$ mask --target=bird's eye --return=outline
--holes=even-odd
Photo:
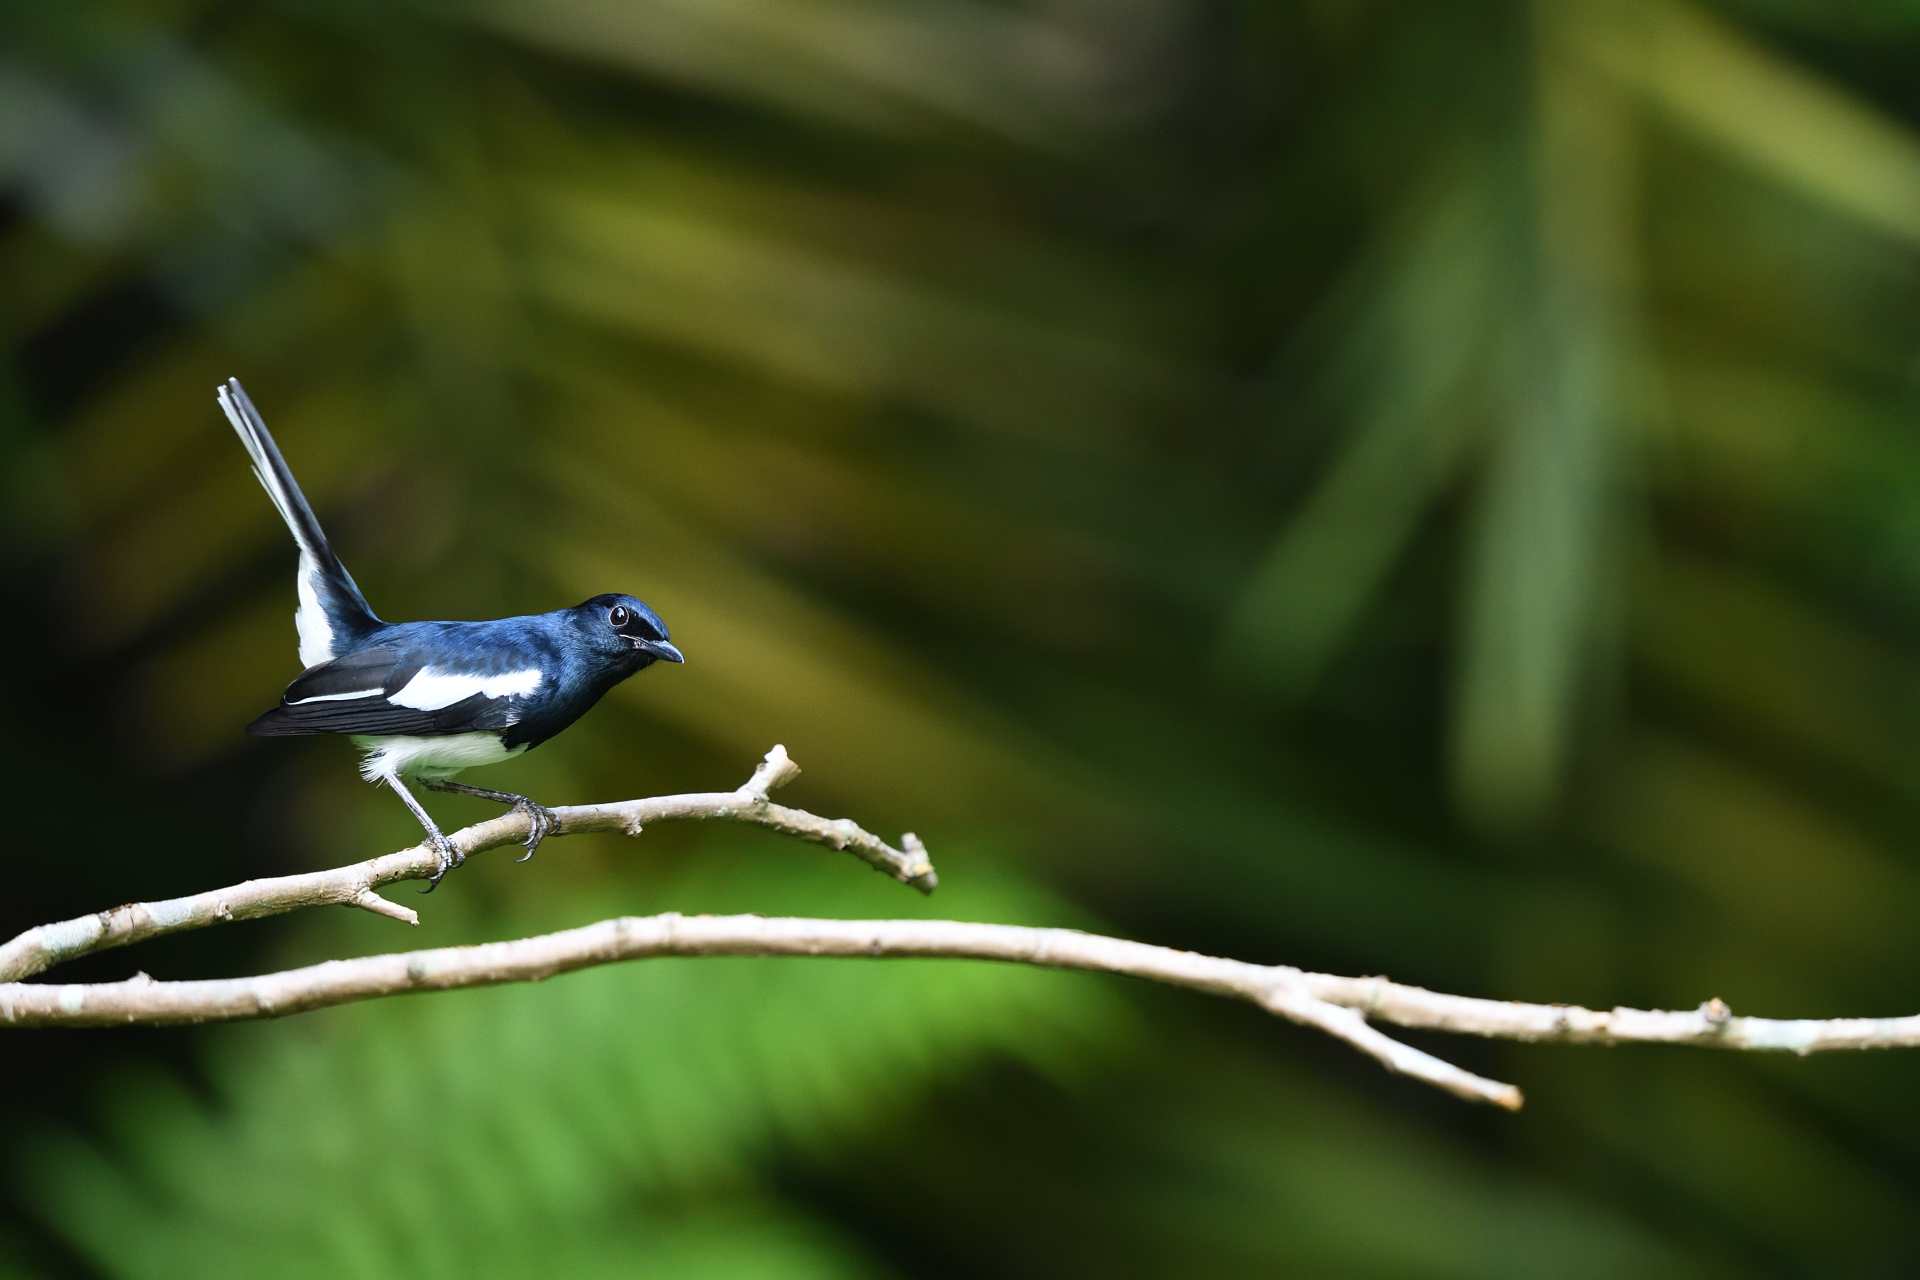
[[[624,606],[615,606],[609,613],[609,621],[615,629],[623,628],[630,622],[632,615],[629,609]]]

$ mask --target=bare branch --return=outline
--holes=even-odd
[[[1675,1044],[1749,1051],[1806,1054],[1851,1050],[1920,1048],[1920,1015],[1877,1018],[1777,1019],[1734,1015],[1725,1002],[1713,997],[1694,1010],[1674,1011],[1628,1009],[1594,1010],[1576,1006],[1511,1002],[1442,994],[1381,979],[1305,974],[1306,987],[1322,1000],[1363,1012],[1368,1018],[1400,1026],[1505,1040],[1575,1044]]]
[[[78,957],[186,930],[275,915],[313,906],[342,905],[356,907],[411,924],[419,923],[416,912],[380,897],[374,890],[393,882],[428,879],[438,867],[437,856],[423,844],[331,870],[248,881],[229,888],[149,903],[131,903],[93,914],[29,929],[0,946],[0,982],[21,980]],[[829,819],[769,802],[768,793],[799,775],[784,746],[775,745],[740,789],[723,793],[693,793],[554,809],[553,836],[612,831],[638,837],[644,826],[662,822],[720,820],[751,824],[847,852],[903,883],[930,894],[937,886],[937,875],[923,845],[909,833],[898,850],[847,819]],[[523,841],[530,821],[523,813],[511,812],[452,833],[452,842],[468,856]]]
[[[964,958],[1120,974],[1248,1001],[1280,1016],[1335,1036],[1390,1068],[1464,1098],[1517,1109],[1522,1095],[1512,1086],[1485,1079],[1385,1036],[1368,1021],[1503,1039],[1595,1044],[1678,1043],[1747,1050],[1797,1052],[1920,1046],[1920,1017],[1789,1021],[1734,1016],[1717,1000],[1693,1011],[1591,1010],[1452,997],[1374,978],[1357,979],[1247,963],[1070,930],[935,920],[856,921],[668,914],[614,919],[574,930],[505,942],[340,960],[264,976],[206,981],[160,982],[144,977],[104,984],[0,984],[0,1024],[22,1027],[178,1024],[272,1017],[387,995],[536,980],[594,965],[659,956],[796,956]]]
[[[1465,1098],[1517,1110],[1522,1097],[1515,1087],[1483,1078],[1381,1033],[1375,1023],[1497,1039],[1584,1044],[1658,1043],[1792,1053],[1920,1047],[1920,1017],[1793,1020],[1737,1017],[1717,998],[1692,1011],[1597,1010],[1446,995],[1377,978],[1353,978],[1243,962],[1070,930],[933,920],[852,921],[748,916],[628,916],[562,932],[496,943],[363,957],[252,977],[199,981],[156,981],[142,974],[121,983],[43,984],[19,981],[66,959],[187,929],[321,905],[349,905],[415,924],[416,914],[375,894],[377,886],[430,875],[437,860],[418,847],[331,871],[257,881],[185,898],[129,906],[28,931],[0,948],[0,1025],[19,1027],[158,1025],[272,1017],[389,995],[536,980],[585,967],[658,956],[946,957],[1113,973],[1241,1000],[1344,1041],[1388,1068]],[[716,818],[753,824],[846,851],[924,892],[934,888],[935,874],[920,840],[908,833],[897,850],[854,824],[772,804],[768,794],[800,772],[777,745],[740,789],[559,809],[555,835],[606,829],[638,835],[645,823]],[[526,818],[516,812],[466,829],[452,837],[468,854],[517,842],[526,834]]]
[[[142,975],[118,984],[0,984],[0,1024],[20,1027],[158,1025],[273,1017],[386,995],[535,980],[590,966],[656,956],[736,956],[955,957],[1125,974],[1246,1000],[1342,1039],[1391,1068],[1465,1097],[1514,1108],[1521,1102],[1517,1089],[1480,1078],[1383,1036],[1356,1013],[1312,996],[1298,971],[1247,964],[1076,931],[943,921],[854,921],[665,915],[611,919],[587,927],[513,941],[340,960],[258,977],[204,981],[160,982]]]

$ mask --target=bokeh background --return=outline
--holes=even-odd
[[[774,741],[806,767],[793,802],[928,839],[945,881],[929,903],[840,857],[735,829],[561,840],[528,866],[483,857],[427,900],[417,934],[360,912],[307,913],[96,957],[74,975],[210,976],[668,909],[1051,922],[1490,996],[1822,1016],[1920,1009],[1920,792],[1920,16],[1906,0],[1552,0],[1434,5],[1330,0],[550,0],[543,4],[122,2],[10,6],[0,40],[0,425],[8,612],[4,928],[366,856],[414,838],[402,806],[358,782],[345,743],[249,741],[240,729],[295,674],[290,545],[211,398],[220,377],[244,377],[375,607],[392,619],[532,612],[623,589],[657,605],[691,662],[633,681],[563,739],[483,779],[558,803],[735,785]],[[9,1034],[0,1047],[0,1275],[751,1276],[1913,1274],[1920,1057],[1801,1060],[1417,1040],[1529,1092],[1519,1117],[1459,1104],[1248,1008],[1091,977],[940,963],[678,960],[212,1030]],[[448,821],[491,810],[434,796]]]

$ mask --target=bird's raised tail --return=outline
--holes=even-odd
[[[295,616],[301,665],[308,668],[327,662],[382,625],[342,563],[333,552],[318,521],[254,405],[237,379],[230,379],[216,391],[218,401],[252,458],[254,472],[290,531],[301,553],[296,583],[299,603]]]

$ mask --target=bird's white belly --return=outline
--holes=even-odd
[[[503,747],[499,732],[479,732],[434,736],[354,736],[354,741],[366,753],[361,765],[362,775],[370,781],[396,775],[426,778],[444,778],[468,768],[498,763],[511,758],[527,749],[524,743],[512,748]]]

